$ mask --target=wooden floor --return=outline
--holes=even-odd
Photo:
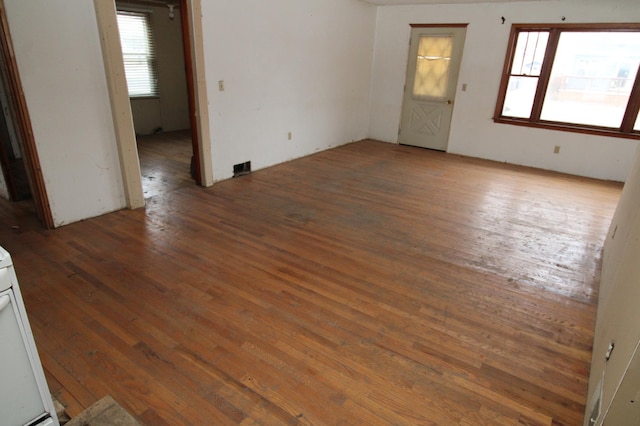
[[[41,231],[24,204],[0,204],[0,241],[12,254],[51,391],[75,414],[108,393],[147,425],[297,424],[360,425],[578,425],[582,422],[595,318],[602,245],[622,186],[412,148],[368,141],[355,143],[220,183],[207,190],[191,185],[150,197],[146,210],[122,211],[50,231]]]
[[[194,181],[190,175],[190,166],[192,153],[191,130],[183,130],[136,137],[141,169],[144,196],[147,200],[153,197],[180,189],[185,187],[194,185]]]

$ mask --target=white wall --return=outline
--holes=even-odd
[[[448,151],[454,153],[604,179],[624,181],[630,168],[637,142],[630,140],[555,131],[494,123],[492,119],[503,67],[511,23],[559,23],[564,15],[567,23],[606,22],[637,22],[640,18],[640,9],[635,0],[584,1],[561,0],[549,1],[446,5],[382,6],[378,10],[370,119],[369,137],[396,144],[402,104],[410,34],[409,23],[468,23],[464,54],[460,74]],[[555,144],[561,147],[560,154],[552,154]],[[466,92],[459,90],[464,82],[469,86]],[[501,24],[501,16],[506,17],[506,24]]]
[[[251,161],[254,170],[367,137],[373,42],[375,27],[375,7],[356,0],[245,0],[241,1],[207,1],[202,4],[206,71],[212,139],[214,180],[232,177],[234,164]],[[224,80],[225,92],[218,91],[218,80]],[[292,140],[288,140],[288,132],[292,132]]]
[[[147,135],[155,133],[163,128],[162,122],[161,105],[161,98],[157,97],[152,98],[142,98],[130,99],[130,103],[136,135]]]
[[[15,0],[4,0],[15,53],[28,108],[55,225],[58,226],[126,207],[111,112],[93,2],[74,0],[58,0],[54,2]]]
[[[600,288],[599,301],[589,385],[586,425],[590,413],[597,398],[596,390],[603,377],[602,394],[602,412],[606,412],[614,397],[616,390],[624,375],[635,350],[640,340],[640,310],[637,305],[640,298],[640,264],[637,257],[640,252],[640,149],[639,149],[624,188],[605,243]],[[604,358],[610,343],[615,341],[615,348],[608,363]],[[635,394],[640,387],[640,383],[635,383],[635,391],[630,399],[636,398]],[[607,424],[617,425],[626,423],[612,421]],[[615,418],[618,413],[610,413],[611,419]]]

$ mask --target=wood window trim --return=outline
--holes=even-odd
[[[191,25],[189,21],[189,5],[187,0],[180,0],[180,5],[182,24],[182,30],[183,50],[185,53],[185,65],[187,77],[187,89],[189,104],[189,116],[191,132],[194,171],[193,175],[197,185],[204,186],[206,179],[202,175],[203,167],[201,163],[202,157],[198,128],[198,113],[195,101],[197,93],[194,76],[195,75],[193,55],[192,56],[193,44],[190,32]]]
[[[511,30],[504,64],[501,76],[501,81],[493,119],[495,123],[517,125],[527,127],[622,138],[640,140],[640,131],[633,130],[640,108],[640,71],[637,73],[620,129],[590,125],[541,120],[540,116],[558,46],[559,37],[562,32],[635,32],[640,31],[640,23],[592,23],[590,24],[513,24]],[[509,83],[510,73],[515,53],[518,34],[524,31],[549,31],[549,41],[545,54],[530,118],[522,118],[503,116],[502,112]]]

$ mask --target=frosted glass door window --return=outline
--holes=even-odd
[[[419,43],[413,94],[417,98],[445,98],[448,92],[451,61],[453,46],[453,36],[424,36],[420,38]]]

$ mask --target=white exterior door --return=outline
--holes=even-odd
[[[399,143],[443,151],[447,149],[453,106],[466,31],[466,27],[416,27],[412,28],[410,51],[399,135]]]

